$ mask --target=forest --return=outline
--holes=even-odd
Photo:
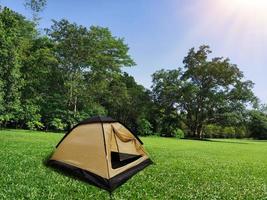
[[[98,115],[112,117],[127,125],[130,129],[142,136],[153,135],[182,138],[246,138],[267,139],[267,106],[261,103],[253,92],[253,82],[246,79],[242,71],[227,58],[219,57],[210,58],[211,48],[207,45],[189,49],[183,60],[183,65],[172,70],[162,69],[152,74],[152,88],[146,88],[135,81],[134,77],[125,72],[126,67],[135,67],[135,62],[129,53],[129,47],[126,43],[127,39],[114,36],[108,28],[97,26],[86,27],[66,20],[53,20],[52,26],[40,31],[35,20],[31,20],[6,7],[0,7],[0,127],[50,131],[66,131],[83,119]]]

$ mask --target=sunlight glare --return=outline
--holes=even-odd
[[[267,0],[224,0],[225,5],[231,7],[235,9],[243,10],[245,12],[250,12],[252,11],[261,12],[262,15],[262,12],[266,13],[267,9]]]
[[[205,0],[188,8],[194,17],[195,21],[190,22],[198,24],[192,27],[190,33],[184,42],[189,43],[197,38],[201,41],[211,44],[215,41],[222,40],[221,50],[224,52],[231,52],[241,59],[247,59],[247,57],[256,62],[261,58],[266,57],[267,47],[267,0]]]
[[[237,4],[239,6],[246,6],[252,8],[250,7],[255,7],[260,8],[265,7],[266,9],[267,4],[267,0],[231,0],[233,1],[229,1],[229,2]]]

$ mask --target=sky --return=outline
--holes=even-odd
[[[47,0],[48,2],[44,11],[40,14],[41,18],[39,26],[40,30],[51,26],[51,19],[59,20],[64,18],[87,27],[94,25],[108,27],[113,34],[118,37],[124,38],[130,49],[129,53],[136,63],[135,67],[124,69],[135,78],[137,82],[143,85],[147,88],[150,88],[152,81],[151,75],[156,71],[162,69],[172,69],[183,66],[182,61],[190,48],[194,47],[198,48],[201,44],[206,44],[210,46],[212,51],[212,57],[221,56],[229,58],[232,64],[237,64],[247,79],[251,80],[255,83],[254,92],[258,96],[262,103],[267,103],[267,14],[267,0],[151,0],[56,0]],[[0,5],[8,7],[20,13],[31,19],[31,11],[25,9],[23,0],[0,0]]]

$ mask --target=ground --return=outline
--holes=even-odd
[[[181,140],[168,138],[148,137],[142,139],[146,148],[155,164],[148,167],[136,175],[114,192],[113,199],[186,199],[267,199],[267,141],[239,140],[223,140],[203,141]],[[51,154],[59,140],[63,137],[63,134],[20,130],[2,130],[0,133],[0,155],[1,159],[0,166],[0,199],[110,199],[109,194],[105,191],[75,179],[63,175],[45,166],[42,162]]]

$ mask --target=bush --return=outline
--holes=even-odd
[[[50,123],[50,125],[53,129],[58,130],[64,130],[66,126],[67,125],[63,123],[61,119],[57,118],[53,118],[53,119]]]
[[[205,126],[203,131],[204,135],[204,137],[209,138],[219,138],[221,136],[222,128],[222,127],[217,125],[211,124]]]
[[[247,131],[245,127],[243,126],[239,127],[229,126],[224,126],[224,127],[219,125],[209,124],[204,127],[204,137],[209,138],[244,138],[248,136]]]
[[[221,136],[224,138],[235,138],[235,133],[236,135],[234,127],[225,127],[223,128],[222,129]]]
[[[42,129],[44,126],[41,122],[37,121],[30,121],[26,123],[27,128],[29,128],[31,130],[35,130]]]
[[[180,139],[183,138],[184,138],[185,134],[184,136],[184,131],[183,130],[178,128],[178,130],[177,128],[174,132],[175,137]]]
[[[181,127],[181,123],[177,117],[173,112],[172,114],[164,116],[161,120],[160,124],[160,129],[159,131],[162,137],[175,137],[176,135],[176,131]]]
[[[156,132],[152,135],[159,136],[161,136],[161,133],[160,132]]]
[[[153,134],[152,130],[152,126],[149,121],[143,118],[139,120],[138,121],[138,133],[142,136],[148,136]]]
[[[238,138],[245,138],[249,137],[249,134],[247,129],[243,126],[239,127],[235,127],[235,137]]]

